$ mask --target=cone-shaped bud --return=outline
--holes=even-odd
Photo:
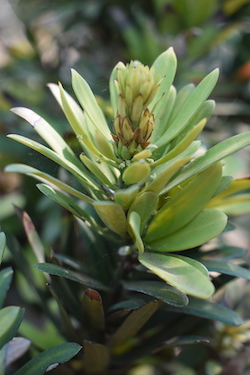
[[[154,125],[154,116],[147,107],[156,95],[159,85],[159,80],[155,78],[154,69],[144,65],[137,61],[131,61],[129,65],[120,64],[117,70],[117,77],[116,84],[118,92],[118,101],[117,112],[114,124],[114,133],[113,138],[117,146],[118,156],[125,160],[129,160],[135,155],[143,150],[149,145],[148,141],[152,133]]]

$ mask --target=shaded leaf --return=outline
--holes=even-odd
[[[128,218],[128,229],[130,234],[132,238],[134,238],[136,248],[138,249],[139,253],[143,253],[144,251],[144,245],[141,236],[141,220],[140,215],[136,212],[131,212]]]
[[[123,282],[123,284],[126,289],[149,295],[153,297],[161,300],[166,303],[170,305],[179,306],[184,306],[188,304],[188,297],[183,293],[179,290],[171,286],[161,282],[155,281],[131,281],[127,282]]]
[[[88,324],[93,328],[98,331],[104,331],[105,327],[104,314],[102,299],[99,293],[95,290],[91,289],[87,289],[83,296],[82,305],[84,315],[87,320]]]
[[[105,369],[109,365],[110,359],[109,349],[105,346],[101,344],[85,340],[84,340],[83,344],[84,348],[84,368],[87,373],[99,373]]]
[[[222,305],[213,302],[201,300],[196,298],[190,297],[189,303],[187,306],[179,308],[177,307],[168,307],[168,309],[176,312],[185,313],[201,317],[208,319],[220,321],[227,324],[231,325],[236,326],[242,325],[244,322],[240,316],[235,312],[229,309]]]
[[[96,201],[93,205],[97,213],[103,222],[109,229],[118,234],[122,237],[126,237],[127,231],[127,221],[125,213],[121,205],[118,204],[111,201]]]
[[[0,265],[1,265],[5,250],[6,246],[6,236],[4,232],[0,232]]]
[[[135,336],[138,332],[150,318],[154,314],[158,308],[160,304],[158,301],[153,301],[146,304],[130,313],[130,314],[125,320],[122,324],[117,330],[111,338],[110,343],[111,346],[116,346],[121,344],[128,339]]]
[[[72,342],[73,343],[65,343],[46,350],[33,358],[28,362],[20,369],[16,373],[15,375],[43,375],[50,366],[60,364],[65,362],[69,360],[73,357],[78,354],[81,349],[81,346],[77,344]]]
[[[246,278],[244,279],[250,280],[250,270],[247,269],[237,265],[231,263],[227,263],[222,261],[206,260],[200,259],[200,262],[205,265],[206,268],[210,271],[217,272],[234,276],[241,278]]]
[[[27,352],[30,347],[31,343],[31,341],[26,339],[27,338],[19,337],[15,337],[3,347],[0,351],[0,373],[4,374],[4,370],[11,364],[21,357]]]
[[[102,290],[108,290],[110,289],[96,280],[93,279],[88,276],[70,270],[57,265],[48,263],[40,263],[35,265],[36,268],[43,272],[46,272],[50,274],[68,279],[87,286],[89,287],[96,288]]]

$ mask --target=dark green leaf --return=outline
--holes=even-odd
[[[177,289],[165,283],[156,281],[132,281],[130,282],[124,282],[123,284],[126,289],[135,291],[149,295],[155,298],[159,299],[168,304],[180,307],[188,304],[188,297]]]
[[[1,264],[3,257],[6,245],[6,238],[5,233],[1,232],[0,233],[0,264]]]
[[[191,297],[188,305],[184,307],[180,308],[176,307],[170,307],[167,309],[174,311],[188,314],[197,316],[208,319],[220,321],[227,324],[234,326],[238,326],[244,324],[244,322],[240,316],[235,312],[225,307],[225,306],[208,301],[205,301]]]
[[[247,279],[248,280],[250,280],[250,270],[234,264],[221,261],[208,260],[204,260],[200,259],[201,263],[203,263],[208,270],[211,271],[217,272],[234,276]]]
[[[43,375],[49,367],[55,365],[63,363],[69,360],[77,354],[81,350],[81,346],[77,344],[72,342],[73,343],[67,343],[56,346],[45,351],[33,358],[14,374],[16,375]]]
[[[87,286],[102,290],[106,290],[110,289],[96,280],[93,279],[88,276],[70,270],[57,265],[48,263],[40,263],[35,265],[35,267],[41,271],[49,273],[49,274],[65,278],[76,282]]]

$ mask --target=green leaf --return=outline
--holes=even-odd
[[[125,211],[128,210],[128,209],[137,195],[139,191],[139,186],[137,185],[132,185],[128,187],[128,188],[116,190],[114,194],[114,198],[115,202],[121,205]]]
[[[171,305],[177,306],[179,307],[188,305],[188,297],[177,289],[165,283],[156,281],[130,281],[128,282],[123,282],[123,284],[126,289],[134,291],[148,295],[161,300],[165,303]]]
[[[2,308],[4,302],[6,297],[7,292],[10,286],[10,284],[12,280],[13,275],[13,271],[11,267],[9,267],[0,271],[0,308]]]
[[[42,375],[46,372],[49,367],[63,363],[69,361],[73,357],[78,354],[82,347],[76,343],[65,343],[60,345],[59,345],[49,349],[34,357],[20,369],[16,373],[15,375]]]
[[[220,258],[220,260],[227,260],[241,258],[245,256],[246,254],[246,249],[241,248],[232,246],[227,246],[223,247],[220,247],[220,248],[205,252],[201,254],[205,261],[206,259],[211,260],[208,258],[215,256],[215,257],[219,256]]]
[[[153,301],[146,304],[130,313],[130,314],[121,325],[114,334],[111,338],[110,343],[111,346],[117,346],[123,343],[128,339],[134,337],[156,311],[159,307],[160,304],[159,301]]]
[[[222,212],[218,210],[212,209],[204,209],[190,222],[185,226],[176,232],[170,235],[151,242],[146,245],[151,250],[161,251],[164,252],[179,251],[193,248],[202,245],[219,235],[224,229],[227,223],[227,216]]]
[[[157,122],[157,117],[162,111],[163,107],[165,107],[166,101],[164,100],[158,100],[164,96],[166,98],[175,76],[177,64],[176,56],[172,47],[170,47],[167,51],[163,52],[160,56],[157,57],[153,64],[154,69],[156,78],[163,78],[157,93],[153,101],[149,106],[150,112],[154,108],[154,114]]]
[[[213,71],[204,78],[191,94],[184,104],[173,122],[168,129],[168,131],[159,139],[155,143],[159,147],[160,147],[169,142],[178,135],[187,124],[191,118],[198,111],[200,107],[211,93],[218,79],[219,71],[216,69]]]
[[[125,213],[121,205],[118,204],[111,201],[96,201],[93,205],[97,213],[103,222],[109,229],[118,234],[122,237],[126,237],[127,231],[127,221]]]
[[[213,196],[219,184],[222,173],[222,167],[219,162],[201,173],[197,176],[187,185],[178,192],[174,197],[169,199],[165,204],[158,212],[153,219],[149,226],[145,239],[146,242],[151,242],[170,235],[179,230],[190,222],[205,206]]]
[[[131,212],[137,212],[139,215],[141,219],[141,231],[144,227],[144,226],[150,217],[154,212],[156,208],[158,201],[158,194],[152,191],[145,191],[147,192],[142,192],[138,194],[130,207],[128,212],[128,216],[129,216]]]
[[[6,246],[6,236],[4,232],[0,232],[0,265],[1,265],[5,250]]]
[[[24,314],[24,309],[14,306],[7,306],[0,310],[0,348],[13,338],[17,331],[22,321]]]
[[[123,174],[122,178],[126,185],[138,184],[137,183],[142,181],[149,176],[151,170],[149,165],[148,162],[144,161],[139,161],[133,163],[127,167],[123,173]]]
[[[210,271],[217,272],[234,276],[241,278],[246,278],[244,279],[250,280],[250,270],[247,269],[237,265],[231,263],[227,263],[222,261],[206,260],[200,259],[200,262]]]
[[[64,158],[74,164],[79,168],[81,168],[81,164],[79,160],[75,155],[72,150],[64,140],[54,128],[50,124],[37,114],[31,110],[26,108],[18,107],[20,108],[12,108],[12,112],[19,116],[23,118],[31,124],[37,132],[47,143],[59,156]]]
[[[45,146],[25,137],[13,134],[9,134],[8,137],[25,145],[35,150],[56,163],[64,168],[74,175],[83,185],[87,187],[89,186],[92,188],[96,189],[96,181],[92,178],[94,177],[90,175],[82,168],[84,168],[82,164],[80,169],[73,163],[68,160],[62,156],[57,155],[54,151]]]
[[[96,222],[95,223],[94,218],[89,215],[86,210],[85,210],[71,198],[58,190],[54,189],[50,186],[43,184],[38,184],[37,186],[40,191],[45,195],[59,204],[64,207],[70,212],[77,217],[81,218],[80,219],[88,221],[91,225],[95,230],[98,226]]]
[[[181,110],[184,104],[190,96],[195,89],[195,85],[191,83],[190,83],[181,88],[178,92],[176,98],[173,110],[172,111],[169,121],[169,123],[172,123],[175,119]]]
[[[68,279],[84,285],[89,287],[98,289],[103,290],[109,290],[109,288],[102,284],[98,281],[87,276],[83,274],[78,273],[54,264],[46,263],[39,263],[34,266],[42,272],[46,272],[50,274]]]
[[[206,154],[196,159],[190,163],[179,173],[177,177],[172,180],[167,186],[164,192],[166,192],[179,185],[186,180],[190,178],[196,174],[201,172],[209,167],[213,164],[238,151],[250,145],[250,131],[235,136],[228,139],[219,143],[208,150]]]
[[[101,110],[92,91],[86,81],[72,68],[72,83],[73,89],[76,95],[78,100],[85,111],[87,115],[91,120],[95,128],[102,133],[107,140],[112,140],[111,134],[102,111]]]
[[[136,212],[131,212],[129,216],[128,217],[128,230],[135,242],[135,246],[141,254],[144,252],[144,245],[141,236],[141,219],[140,215]]]
[[[172,306],[170,307],[165,307],[169,310],[175,311],[177,312],[184,313],[197,316],[204,318],[222,322],[234,326],[239,326],[245,323],[240,316],[235,312],[229,309],[222,305],[217,304],[213,302],[200,300],[195,298],[190,297],[189,304],[186,306],[181,308]]]
[[[103,372],[108,366],[110,361],[110,358],[109,349],[105,346],[101,344],[94,342],[86,340],[85,339],[83,343],[84,351],[84,359],[83,357],[85,371],[89,374],[95,374]]]
[[[199,298],[206,299],[210,298],[214,291],[214,287],[208,278],[207,269],[200,263],[191,258],[175,255],[164,255],[145,252],[139,255],[139,262],[169,284],[186,294],[194,296]]]

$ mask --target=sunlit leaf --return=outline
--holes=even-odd
[[[214,291],[213,285],[208,278],[208,275],[206,270],[201,263],[193,259],[187,257],[171,255],[164,255],[153,253],[143,252],[145,253],[139,255],[139,260],[143,265],[169,284],[186,294],[198,297],[199,298],[206,299],[210,298]]]
[[[21,308],[16,306],[7,306],[0,310],[0,348],[1,348],[16,335],[17,330],[21,323],[24,315],[24,309]]]

